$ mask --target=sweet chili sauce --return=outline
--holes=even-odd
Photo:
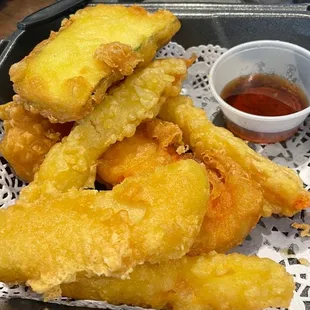
[[[262,116],[279,116],[288,115],[300,111],[308,106],[308,101],[307,97],[303,91],[299,86],[280,76],[273,74],[256,74],[238,77],[227,84],[222,91],[221,96],[229,105],[239,110],[250,114]],[[246,129],[242,128],[228,120],[226,120],[227,127],[234,133],[243,139],[255,142],[268,143],[280,141],[284,140],[291,136],[299,129],[295,128],[285,132],[279,133],[274,133],[270,134],[253,132]]]

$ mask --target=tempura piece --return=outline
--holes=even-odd
[[[95,167],[97,160],[110,145],[134,134],[137,126],[143,121],[155,117],[159,111],[161,105],[169,96],[176,95],[180,89],[181,82],[186,76],[188,61],[180,59],[166,59],[156,61],[146,68],[137,71],[118,87],[114,89],[92,113],[81,121],[61,143],[54,145],[47,155],[32,183],[21,191],[20,199],[31,201],[38,199],[40,196],[48,194],[53,196],[60,192],[64,192],[72,188],[90,187],[95,178]]]
[[[184,135],[185,141],[194,149],[195,153],[202,154],[207,151],[211,151],[223,158],[230,158],[241,166],[250,176],[254,180],[260,185],[263,191],[264,199],[264,216],[269,216],[273,213],[287,216],[291,216],[303,209],[310,206],[310,193],[303,189],[303,185],[301,180],[293,170],[279,165],[260,155],[253,150],[242,140],[233,136],[234,135],[224,128],[214,126],[208,119],[204,111],[194,107],[191,98],[181,96],[171,100],[164,105],[160,113],[160,118],[177,124],[181,129]]]
[[[130,279],[123,280],[101,277],[94,277],[90,278],[83,276],[78,277],[76,282],[69,284],[65,284],[61,286],[64,296],[83,299],[105,300],[114,304],[124,304],[144,306],[159,309],[167,308],[175,310],[259,310],[270,306],[277,307],[288,307],[293,294],[294,284],[292,277],[286,272],[284,267],[268,259],[263,259],[256,257],[248,257],[238,254],[227,255],[212,253],[208,255],[197,257],[184,257],[178,260],[164,262],[154,265],[147,264],[136,267],[130,275]]]
[[[0,118],[4,121],[3,123],[5,132],[0,144],[0,151],[2,155],[9,163],[19,178],[28,182],[32,181],[35,173],[37,172],[47,153],[54,144],[60,141],[64,136],[68,135],[72,127],[72,123],[60,124],[52,124],[45,118],[38,114],[32,113],[24,109],[25,108],[21,105],[11,102],[4,105],[0,105]]]
[[[0,211],[0,281],[9,282],[26,282],[35,292],[44,293],[52,289],[56,292],[57,285],[75,280],[76,273],[84,272],[90,275],[101,275],[119,277],[126,277],[135,265],[145,262],[155,263],[163,260],[180,258],[188,251],[198,232],[206,210],[209,188],[207,175],[202,166],[192,160],[184,160],[166,166],[160,167],[151,172],[139,176],[129,177],[121,184],[114,187],[112,191],[100,192],[93,190],[72,190],[57,196],[28,203],[18,200],[16,205]]]
[[[208,207],[200,232],[195,241],[189,253],[191,255],[198,255],[203,253],[207,253],[214,250],[218,252],[224,253],[242,243],[245,238],[256,225],[262,215],[263,209],[263,197],[262,192],[256,182],[252,181],[247,173],[237,164],[227,157],[219,159],[218,154],[214,154],[211,150],[211,152],[206,152],[202,157],[200,153],[194,153],[197,157],[202,159],[207,168],[211,188],[211,192]]]
[[[208,173],[211,186],[211,190],[208,208],[200,232],[188,254],[193,255],[198,255],[202,253],[207,253],[214,250],[218,252],[225,252],[241,243],[257,223],[262,214],[263,200],[262,194],[256,183],[251,180],[246,172],[229,158],[225,157],[220,160],[211,151],[202,155],[198,154],[205,165]],[[195,154],[188,153],[184,154],[178,154],[178,150],[184,151],[185,147],[182,140],[182,133],[179,127],[172,123],[155,119],[144,123],[139,126],[134,136],[112,145],[103,155],[99,161],[97,172],[99,180],[105,184],[113,185],[117,184],[129,176],[143,173],[158,166],[167,164],[188,157],[195,158]]]
[[[112,145],[103,155],[98,162],[97,171],[98,177],[100,181],[113,186],[123,181],[126,177],[154,169],[155,167],[171,163],[181,159],[181,155],[176,152],[178,148],[181,152],[186,149],[182,141],[182,133],[178,126],[169,122],[165,122],[158,119],[153,119],[139,125],[134,136],[125,139]]]
[[[141,7],[135,6],[129,7],[103,5],[99,5],[85,8],[78,11],[68,19],[64,20],[58,33],[52,32],[49,38],[36,46],[30,54],[21,61],[13,65],[10,70],[10,75],[16,94],[14,100],[25,105],[28,110],[36,111],[53,122],[66,122],[80,119],[91,112],[95,104],[100,103],[105,95],[107,88],[113,83],[120,80],[125,76],[131,75],[137,65],[144,65],[152,60],[158,48],[167,43],[180,27],[180,23],[176,17],[168,11],[161,10],[152,14]]]

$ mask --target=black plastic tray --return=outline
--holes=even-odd
[[[298,44],[310,50],[310,4],[280,5],[214,4],[209,4],[198,1],[200,3],[172,3],[168,1],[160,1],[156,3],[148,1],[139,4],[150,10],[164,8],[172,11],[179,17],[182,23],[182,28],[173,40],[185,47],[212,44],[228,48],[243,42],[262,39],[276,39]],[[37,43],[48,37],[50,31],[58,29],[63,18],[77,9],[86,5],[93,5],[99,3],[117,3],[117,1],[106,1],[94,0],[90,2],[85,0],[76,1],[68,0],[63,0],[48,8],[40,11],[26,18],[18,24],[18,30],[5,40],[0,41],[0,104],[10,101],[13,94],[12,86],[8,74],[10,66],[28,54]],[[7,300],[0,299],[0,310],[42,310],[46,308],[53,310],[69,310],[73,308],[55,305],[17,299]],[[231,0],[230,2],[237,3],[243,2]],[[121,3],[129,4],[128,0]],[[82,310],[87,308],[74,308]]]

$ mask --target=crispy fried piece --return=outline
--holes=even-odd
[[[49,38],[37,45],[31,53],[21,61],[13,65],[10,70],[10,75],[15,91],[19,96],[14,97],[15,101],[23,103],[28,110],[37,111],[54,122],[66,122],[80,119],[91,112],[95,104],[101,102],[109,86],[113,83],[132,73],[134,68],[139,64],[146,64],[151,61],[159,47],[167,43],[180,27],[180,22],[172,13],[162,10],[152,14],[141,7],[134,6],[130,7],[120,6],[98,5],[80,10],[63,21],[60,29],[57,33],[52,32]]]
[[[11,103],[7,105],[0,106],[0,118],[5,119],[4,123],[6,134],[0,146],[3,156],[7,159],[15,171],[18,177],[29,182],[33,180],[35,174],[38,170],[43,160],[50,149],[55,143],[60,141],[62,137],[68,135],[73,123],[57,124],[51,123],[45,118],[36,113],[32,113],[24,109],[21,104]],[[173,96],[177,95],[180,89],[182,81],[184,77],[184,72],[173,72],[176,79],[171,88],[167,87],[167,96]],[[157,62],[152,65],[164,67],[166,63]],[[192,60],[184,60],[187,66],[191,65]]]
[[[225,252],[241,243],[258,221],[262,214],[263,196],[256,183],[251,180],[246,172],[237,164],[227,157],[219,159],[211,152],[197,155],[205,163],[211,185],[211,192],[208,207],[200,232],[190,251],[190,255],[196,255],[212,251]],[[113,145],[104,153],[99,162],[97,171],[100,180],[113,185],[120,183],[124,178],[150,170],[157,166],[164,165],[191,155],[183,154],[179,155],[177,151],[182,145],[182,133],[179,127],[175,124],[154,119],[140,125],[134,136],[126,139]]]
[[[123,280],[101,277],[88,278],[82,275],[77,278],[77,282],[62,285],[63,295],[74,298],[83,299],[105,300],[114,304],[129,304],[143,306],[149,306],[156,309],[161,309],[165,307],[175,310],[237,310],[241,309],[256,310],[271,306],[278,307],[288,307],[293,294],[294,284],[292,277],[286,272],[284,267],[266,258],[248,257],[238,254],[227,255],[212,253],[208,255],[197,257],[184,257],[178,260],[164,262],[153,265],[147,264],[136,267],[130,275],[130,279]]]
[[[77,272],[85,272],[90,275],[125,276],[132,271],[132,267],[145,261],[155,263],[163,260],[180,258],[187,252],[198,232],[205,213],[209,189],[209,183],[205,170],[193,160],[185,160],[162,167],[158,167],[155,171],[142,175],[127,178],[122,184],[114,187],[112,191],[100,192],[93,190],[72,190],[51,199],[45,198],[29,203],[18,201],[16,205],[0,211],[0,281],[9,282],[25,282],[37,292],[42,293],[54,288],[61,283],[73,281]]]
[[[158,166],[165,165],[179,160],[181,156],[177,154],[176,149],[183,146],[182,137],[182,133],[178,126],[169,122],[165,122],[157,119],[154,119],[141,124],[138,128],[134,136],[125,139],[112,145],[103,155],[98,162],[97,171],[98,177],[101,182],[108,183],[113,186],[120,183],[129,176],[151,170]]]
[[[105,98],[103,102],[88,116],[81,121],[61,143],[54,145],[47,155],[32,183],[21,191],[20,199],[32,201],[37,199],[44,194],[57,195],[57,191],[64,192],[72,188],[81,188],[85,186],[89,187],[89,178],[98,159],[107,148],[114,143],[134,134],[137,127],[142,121],[156,117],[161,105],[167,97],[176,94],[187,71],[187,61],[180,59],[166,59],[164,60],[156,61],[146,68],[137,71]]]
[[[11,102],[0,106],[0,118],[5,122],[3,122],[5,133],[0,145],[0,151],[2,155],[9,163],[18,177],[28,182],[32,181],[35,173],[39,168],[44,159],[46,154],[54,144],[60,141],[64,136],[68,135],[72,127],[72,123],[60,124],[52,124],[45,118],[38,114],[32,113],[24,109],[25,108],[21,105]]]
[[[206,151],[211,151],[215,154],[218,153],[218,157],[226,158],[230,158],[237,163],[250,175],[252,179],[259,183],[263,191],[264,199],[264,216],[269,216],[273,213],[287,216],[291,216],[303,209],[310,206],[310,193],[303,189],[303,185],[301,180],[293,170],[279,165],[260,155],[253,150],[242,140],[233,136],[234,135],[224,128],[214,126],[207,118],[204,111],[194,107],[191,98],[181,96],[164,105],[160,113],[160,118],[177,124],[181,129],[184,135],[185,141],[194,149],[195,153],[202,154]]]
[[[189,253],[191,255],[198,255],[202,253],[207,253],[214,250],[223,253],[242,243],[251,230],[255,227],[262,215],[263,209],[263,197],[262,192],[255,182],[250,179],[248,174],[237,164],[227,157],[220,159],[217,154],[211,151],[203,154],[195,153],[197,157],[202,159],[207,168],[209,178],[211,186],[211,195],[209,201],[208,208],[200,232],[195,241]]]

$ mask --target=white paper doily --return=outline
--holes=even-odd
[[[310,267],[305,264],[310,261],[310,237],[301,238],[296,230],[290,227],[293,222],[310,223],[310,211],[304,211],[291,218],[284,218],[274,217],[262,219],[257,226],[246,239],[242,245],[230,252],[236,252],[270,258],[284,265],[289,273],[294,274],[296,290],[293,300],[289,309],[294,310],[310,310]],[[214,62],[226,49],[212,45],[193,47],[186,50],[181,46],[175,43],[170,43],[158,52],[158,57],[190,57],[193,53],[197,55],[197,60],[189,70],[187,79],[181,92],[192,97],[196,105],[205,109],[210,119],[215,120],[221,116],[218,105],[210,93],[208,82],[208,75],[210,68]],[[267,145],[250,144],[256,151],[282,165],[292,168],[298,172],[308,190],[310,189],[310,117],[308,117],[294,137],[286,142]],[[0,195],[3,207],[13,204],[21,188],[24,184],[18,180],[4,159],[0,157]],[[41,298],[23,286],[16,286],[10,287],[0,282],[0,297],[19,297],[39,300]],[[54,301],[66,305],[118,310],[123,309],[142,309],[137,307],[119,306],[113,306],[103,302],[83,301],[75,301],[62,298]],[[4,129],[0,128],[0,137]]]

